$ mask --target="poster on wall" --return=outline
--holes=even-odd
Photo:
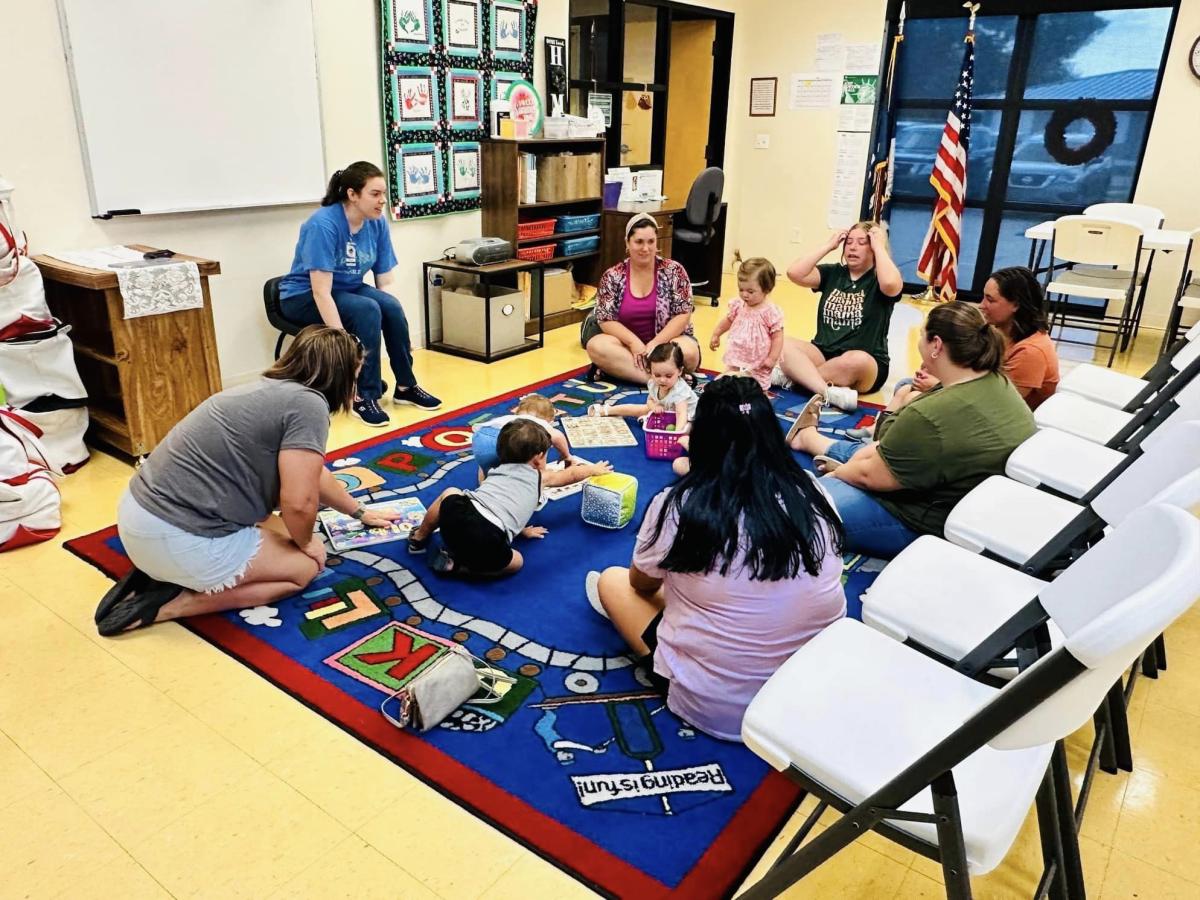
[[[591,108],[596,108],[602,113],[605,127],[611,127],[612,123],[612,104],[613,98],[611,93],[605,93],[589,92],[587,95],[587,101],[589,117]]]
[[[545,37],[545,82],[551,116],[561,116],[569,113],[569,100],[566,67],[567,44],[564,39],[553,37]]]
[[[479,208],[481,186],[480,141],[487,139],[492,100],[504,96],[512,83],[532,81],[537,0],[381,0],[382,99],[387,171],[392,217],[399,220],[468,211]]]

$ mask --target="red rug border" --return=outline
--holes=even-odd
[[[769,773],[674,890],[506,791],[433,746],[387,724],[374,709],[361,703],[251,634],[215,615],[195,618],[181,624],[331,722],[386,757],[451,800],[594,890],[617,897],[731,897],[800,804],[805,792],[779,772]],[[358,451],[585,373],[588,367],[580,367],[488,399],[363,440],[327,454],[327,459]],[[64,542],[64,548],[111,578],[120,578],[129,562],[106,545],[117,530],[115,525]],[[348,708],[340,714],[322,706],[322,697]],[[754,828],[753,819],[761,817],[768,821],[778,817],[768,828]],[[754,849],[750,856],[742,857],[748,841]]]

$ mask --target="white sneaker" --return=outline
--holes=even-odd
[[[858,407],[858,392],[852,388],[829,385],[826,389],[825,394],[826,402],[846,412],[855,412]]]
[[[585,591],[589,604],[595,612],[606,619],[610,618],[600,601],[598,589],[598,584],[601,574],[599,571],[593,570],[588,572],[585,578]]]
[[[770,385],[786,389],[792,389],[793,383],[784,373],[780,365],[776,364],[771,371],[770,380]]]

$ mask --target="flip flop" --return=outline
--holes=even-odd
[[[146,574],[135,567],[131,567],[130,571],[116,582],[102,598],[94,614],[94,621],[98,623],[111,612],[118,603],[136,593],[142,592],[149,586],[151,579]]]
[[[153,624],[160,609],[180,594],[183,589],[180,585],[151,581],[145,591],[129,595],[116,603],[112,609],[97,624],[98,631],[101,636],[112,637]]]
[[[832,472],[842,465],[841,461],[825,455],[818,455],[814,457],[814,467],[820,475],[826,475]]]
[[[789,445],[793,439],[803,427],[814,427],[819,422],[820,410],[825,406],[825,399],[823,395],[819,394],[815,394],[810,399],[798,415],[796,420],[791,427],[788,432],[785,439]],[[802,425],[805,416],[815,404],[817,415],[817,422],[812,425]]]

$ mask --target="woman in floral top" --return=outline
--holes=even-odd
[[[691,286],[686,270],[677,261],[661,259],[657,254],[657,224],[651,215],[641,214],[631,217],[626,229],[626,241],[629,258],[605,272],[601,279],[596,299],[595,316],[601,331],[588,341],[586,350],[594,366],[609,376],[631,382],[644,383],[647,379],[647,356],[658,345],[674,340],[683,350],[686,371],[694,371],[700,360],[700,348],[694,336],[691,321],[693,307]]]

